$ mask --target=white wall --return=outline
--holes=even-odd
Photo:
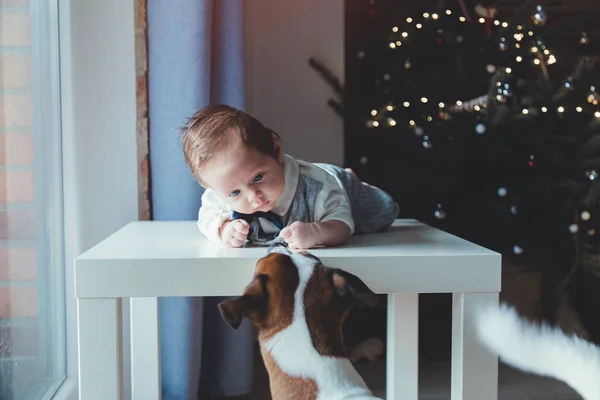
[[[305,160],[327,162],[341,165],[343,161],[343,125],[341,120],[326,103],[332,94],[331,89],[308,64],[309,57],[313,56],[325,63],[338,76],[343,80],[344,64],[344,0],[312,0],[292,1],[270,0],[253,0],[246,3],[245,19],[247,58],[247,82],[248,88],[247,111],[281,135],[285,149],[289,154]]]
[[[74,297],[74,276],[73,259],[127,223],[138,219],[136,116],[136,91],[133,0],[59,0],[61,84],[65,229],[67,344],[67,371],[70,382],[77,379],[76,303]],[[73,387],[67,387],[56,399],[74,398]],[[127,316],[128,308],[124,306],[124,332],[128,330]],[[123,346],[127,346],[127,335]]]

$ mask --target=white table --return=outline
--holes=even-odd
[[[121,342],[121,304],[123,297],[131,301],[132,399],[160,399],[161,380],[160,376],[158,306],[157,297],[178,296],[220,296],[239,295],[251,280],[256,261],[266,253],[265,247],[229,249],[208,242],[197,230],[195,222],[131,222],[75,260],[75,290],[78,303],[79,388],[81,400],[122,399]],[[390,232],[354,237],[342,247],[311,250],[328,266],[342,268],[357,275],[375,292],[388,294],[387,399],[418,400],[418,293],[453,293],[452,358],[452,400],[497,400],[498,358],[479,345],[475,338],[472,324],[474,308],[481,303],[498,303],[501,286],[501,258],[499,254],[413,220],[397,220]]]

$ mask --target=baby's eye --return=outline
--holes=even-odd
[[[263,178],[264,174],[263,173],[259,173],[261,174],[257,174],[253,179],[254,184],[255,183],[260,182]]]
[[[229,195],[231,197],[235,197],[239,195],[240,194],[240,190],[236,190],[232,191]]]

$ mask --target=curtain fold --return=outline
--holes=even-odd
[[[184,162],[178,129],[191,114],[209,104],[224,103],[245,109],[244,49],[243,34],[243,0],[148,0],[148,87],[152,212],[154,220],[196,220],[203,190],[193,178]],[[163,399],[168,400],[181,400],[196,399],[200,390],[217,395],[232,396],[249,393],[253,380],[253,346],[251,325],[246,322],[235,332],[221,320],[216,305],[224,298],[160,298],[161,352],[163,384]]]

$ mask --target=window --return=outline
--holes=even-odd
[[[58,35],[58,0],[0,0],[0,399],[5,400],[35,400],[52,397],[66,376],[63,233],[60,122]]]

